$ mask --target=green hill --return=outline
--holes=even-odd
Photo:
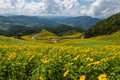
[[[85,33],[86,37],[90,37],[102,35],[106,35],[111,34],[115,32],[120,30],[120,13],[119,13],[117,14],[116,14],[100,22],[99,22],[95,25],[88,29]]]
[[[35,35],[36,37],[36,39],[43,39],[52,38],[56,38],[57,36],[55,34],[44,29],[40,32],[40,33]]]
[[[25,40],[31,41],[38,40],[46,40],[50,39],[57,38],[57,36],[55,34],[44,29],[42,31],[36,34],[28,35],[20,37]]]
[[[106,35],[95,37],[94,38],[101,40],[110,40],[108,41],[112,40],[116,41],[120,40],[120,31],[118,31],[110,35]]]

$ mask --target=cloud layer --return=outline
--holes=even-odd
[[[75,9],[78,5],[79,7],[79,2],[76,0],[37,0],[37,2],[36,2],[33,0],[0,0],[0,11],[1,11],[0,13],[2,14],[6,13],[9,14],[14,14],[12,13],[17,14],[23,14],[30,15],[49,14],[65,14],[73,9]]]
[[[95,1],[91,4],[91,5],[89,9],[88,9],[85,7],[81,9],[80,14],[85,15],[87,15],[95,17],[107,17],[119,12],[120,12],[120,0],[97,0]]]
[[[54,15],[76,15],[74,16],[79,15],[87,15],[95,17],[107,17],[113,14],[120,12],[120,0],[0,0],[0,14],[10,14],[27,15],[51,15],[49,14]],[[89,2],[90,6],[87,5]],[[84,5],[80,5],[83,3],[84,3]]]

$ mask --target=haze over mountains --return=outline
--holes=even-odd
[[[33,27],[54,27],[61,24],[69,25],[75,27],[81,27],[79,28],[87,29],[91,26],[95,24],[101,20],[101,19],[89,17],[90,16],[85,16],[73,17],[67,16],[69,17],[64,16],[58,17],[44,17],[30,16],[26,16],[20,15],[22,16],[0,16],[0,26],[3,27],[7,27],[7,28],[17,25],[21,25]]]

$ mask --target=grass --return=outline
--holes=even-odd
[[[60,38],[65,38],[68,39],[66,38],[70,39],[79,38],[81,34],[82,36],[82,33],[81,33],[77,33],[72,35],[63,36]]]
[[[118,42],[115,42],[120,39],[119,36],[119,32],[116,33],[111,35],[109,35],[96,37],[88,39],[69,39],[61,40],[57,43],[52,43],[48,40],[33,40],[31,39],[31,35],[27,36],[23,36],[25,37],[23,38],[27,40],[19,40],[14,38],[10,38],[2,36],[0,36],[0,80],[50,80],[104,80],[119,80],[120,78],[120,73],[119,75],[120,69],[120,46]]]

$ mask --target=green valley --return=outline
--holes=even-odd
[[[115,15],[96,24],[87,30],[83,30],[83,29],[62,24],[52,28],[44,27],[39,28],[33,27],[27,27],[20,25],[15,26],[5,31],[3,35],[0,36],[0,80],[120,80],[120,40],[120,35],[119,24],[120,23],[116,24],[117,21],[114,17],[118,16],[118,14]],[[115,24],[113,20],[113,24],[108,21],[112,19],[115,20]],[[116,26],[111,27],[114,23]],[[108,26],[111,25],[110,27],[105,27]],[[109,23],[109,25],[106,24]]]

